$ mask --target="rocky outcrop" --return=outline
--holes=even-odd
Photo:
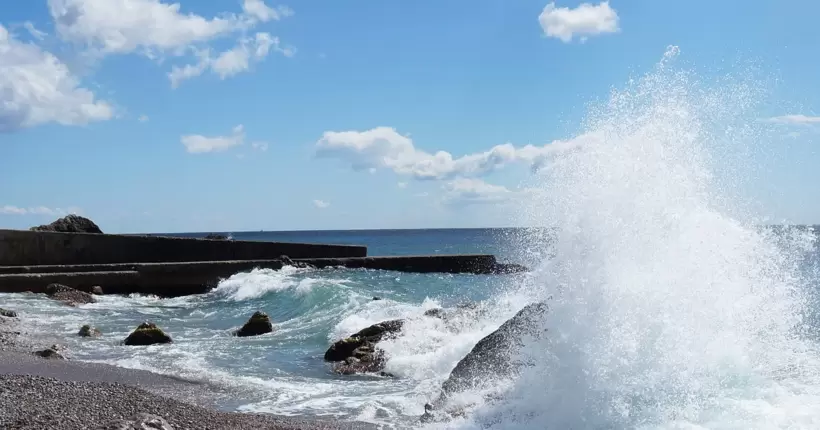
[[[0,309],[0,316],[5,317],[12,318],[16,318],[18,315],[16,311],[8,310],[1,308]]]
[[[76,306],[80,304],[95,303],[96,299],[91,294],[77,290],[61,284],[51,284],[46,287],[46,295],[55,300],[61,301],[71,306]]]
[[[158,327],[154,323],[148,322],[144,322],[137,327],[124,341],[124,345],[143,346],[158,344],[171,343],[172,339]]]
[[[381,372],[384,367],[385,361],[384,352],[375,345],[384,339],[397,335],[404,326],[404,320],[390,320],[370,326],[344,339],[335,342],[326,352],[323,358],[327,361],[338,363],[333,366],[333,372],[343,374],[374,373]]]
[[[426,421],[442,417],[435,412],[445,410],[448,398],[454,394],[474,389],[481,385],[490,384],[494,381],[510,377],[515,373],[525,364],[513,359],[514,355],[523,346],[522,339],[525,335],[541,336],[546,330],[540,326],[541,318],[549,307],[544,303],[534,303],[523,308],[517,314],[500,326],[497,330],[480,340],[466,356],[457,364],[443,384],[438,398],[430,404],[425,405],[425,415],[421,418]]]
[[[111,421],[100,427],[98,427],[98,430],[174,430],[174,427],[163,418],[157,415],[145,413],[140,413],[127,419],[119,419]]]
[[[102,332],[96,328],[90,325],[86,324],[81,327],[78,333],[78,336],[83,337],[98,337],[102,335]]]
[[[93,286],[91,289],[91,294],[96,295],[103,295],[104,293],[104,292],[101,286]]]
[[[285,255],[278,257],[284,266],[290,266],[298,268],[316,268],[312,265],[304,262],[291,260],[291,258]]]
[[[57,359],[61,360],[65,359],[64,355],[61,352],[65,349],[58,345],[52,345],[51,347],[43,350],[33,352],[33,354],[42,358],[51,359]]]
[[[250,318],[239,330],[235,332],[235,335],[239,337],[255,336],[272,332],[273,330],[272,322],[267,314],[257,310]]]
[[[43,225],[30,228],[31,231],[65,232],[76,233],[91,233],[102,234],[102,232],[98,226],[92,221],[84,217],[72,214],[57,220],[47,225]]]

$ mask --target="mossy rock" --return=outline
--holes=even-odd
[[[273,330],[272,322],[267,314],[260,311],[256,311],[243,326],[242,328],[235,332],[235,335],[239,337],[255,336],[272,332]]]
[[[11,318],[15,318],[18,316],[17,312],[11,310],[7,310],[2,308],[0,308],[0,316]]]
[[[154,323],[148,322],[144,322],[137,327],[124,341],[124,345],[143,346],[158,344],[171,343],[172,339],[158,327]]]
[[[78,333],[78,336],[83,337],[98,337],[102,335],[101,331],[94,327],[90,325],[86,324],[81,327]]]

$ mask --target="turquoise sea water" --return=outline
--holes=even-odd
[[[280,271],[260,270],[237,274],[221,282],[213,292],[198,296],[167,299],[140,296],[124,297],[103,296],[99,303],[70,308],[40,297],[6,294],[2,299],[6,306],[18,310],[35,329],[49,333],[68,346],[72,358],[154,371],[215,384],[233,393],[221,401],[223,408],[284,414],[330,414],[343,418],[398,424],[416,419],[456,362],[479,340],[525,303],[512,300],[508,306],[495,306],[495,299],[511,284],[520,283],[520,275],[475,275],[419,274],[363,270],[310,270],[287,267]],[[480,229],[472,230],[419,230],[328,232],[231,232],[233,239],[366,244],[371,255],[494,253],[503,261],[521,261],[516,241],[522,231]],[[383,346],[390,358],[386,369],[397,377],[334,375],[322,357],[330,343],[370,325],[393,317],[409,319],[404,336]],[[174,344],[146,347],[126,347],[118,344],[141,320],[153,321],[173,336]],[[465,302],[482,303],[491,300],[493,304],[480,313],[447,323],[423,315],[425,310],[436,307],[452,307]],[[269,313],[276,327],[274,333],[252,338],[236,338],[229,335],[258,309]],[[92,340],[75,337],[82,324],[93,324],[103,331],[104,337]],[[205,236],[204,232],[180,236]]]

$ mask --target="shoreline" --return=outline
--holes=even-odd
[[[146,371],[93,362],[41,358],[31,352],[48,347],[30,342],[31,333],[21,332],[18,318],[0,317],[0,428],[29,429],[51,428],[55,429],[104,428],[140,414],[150,414],[162,417],[175,429],[343,429],[378,428],[374,424],[347,421],[341,422],[332,418],[314,417],[298,417],[219,410],[216,401],[223,394],[217,388],[206,384]]]

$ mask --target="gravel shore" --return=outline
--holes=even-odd
[[[377,427],[366,423],[340,422],[329,419],[309,419],[261,414],[250,414],[219,411],[209,406],[220,395],[214,387],[138,370],[128,369],[102,364],[40,358],[31,353],[35,349],[42,349],[48,345],[32,345],[26,342],[26,333],[20,334],[16,319],[0,317],[0,429],[121,429],[154,428],[158,430],[177,429],[365,429]],[[142,427],[127,422],[138,414],[150,414],[164,418],[170,427]]]

